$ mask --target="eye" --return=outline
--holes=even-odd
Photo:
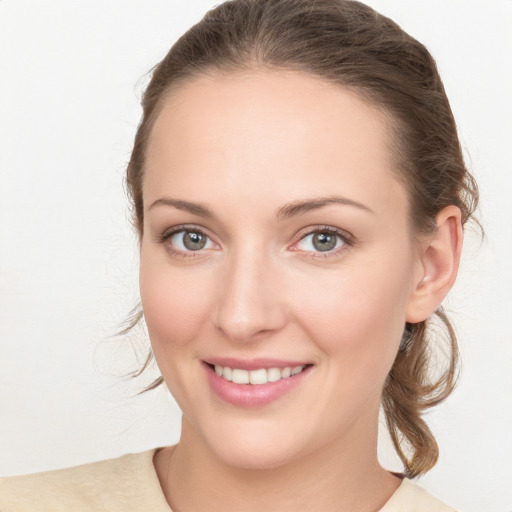
[[[215,245],[209,237],[201,231],[193,229],[180,229],[179,231],[175,231],[169,234],[164,236],[165,241],[175,250],[182,252],[191,252],[198,251],[215,247]]]
[[[337,234],[328,232],[316,232],[308,235],[301,239],[297,245],[300,250],[324,252],[331,251],[341,246],[343,242]]]
[[[348,233],[343,232],[334,228],[327,228],[318,229],[305,235],[293,246],[293,250],[297,250],[315,253],[322,253],[337,252],[336,250],[348,245],[352,245],[352,240]]]

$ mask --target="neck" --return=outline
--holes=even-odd
[[[218,512],[228,510],[248,512],[264,510],[270,512],[321,510],[327,512],[374,512],[382,507],[401,482],[379,465],[376,452],[377,434],[376,428],[371,442],[356,428],[353,436],[348,435],[344,440],[325,444],[322,448],[278,467],[259,469],[234,467],[219,459],[205,444],[188,422],[184,420],[180,442],[174,447],[166,448],[157,454],[155,465],[166,498],[174,512]]]

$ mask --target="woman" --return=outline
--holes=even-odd
[[[127,174],[140,244],[140,286],[143,311],[155,357],[165,382],[183,411],[182,435],[176,446],[72,469],[4,480],[0,489],[0,510],[105,510],[351,510],[451,510],[407,479],[428,471],[437,462],[437,445],[420,414],[446,397],[453,390],[458,350],[454,333],[440,305],[456,278],[462,242],[462,228],[476,207],[477,189],[464,165],[452,114],[433,60],[424,47],[404,33],[397,25],[360,3],[340,0],[238,0],[220,5],[181,38],[155,70],[143,100],[143,112]],[[393,441],[404,464],[404,475],[391,474],[379,465],[376,452],[378,416],[381,403]],[[428,327],[436,317],[445,328],[449,355],[443,374],[431,377]]]

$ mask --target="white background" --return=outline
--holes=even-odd
[[[150,378],[134,381],[118,376],[138,363],[129,341],[111,338],[137,299],[137,252],[122,181],[140,111],[138,101],[146,72],[163,56],[174,40],[216,2],[161,0],[38,0],[1,0],[0,9],[0,475],[64,467],[176,442],[179,429],[179,412],[164,389],[138,397],[134,396]],[[512,179],[510,151],[512,143],[512,1],[508,0],[373,0],[368,3],[394,19],[431,49],[439,64],[458,124],[469,165],[480,183],[482,206],[479,215],[488,235],[483,244],[469,231],[460,278],[446,305],[457,325],[463,358],[462,380],[455,394],[428,417],[442,449],[439,465],[420,482],[450,505],[467,512],[512,511],[512,213]],[[385,439],[381,451],[384,462],[394,465]]]

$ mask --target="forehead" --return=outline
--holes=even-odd
[[[225,194],[247,195],[248,203],[258,197],[268,205],[271,196],[276,204],[314,195],[342,194],[360,202],[381,203],[405,199],[405,191],[396,177],[390,124],[384,113],[366,102],[354,92],[304,73],[287,71],[253,71],[244,73],[215,73],[197,78],[171,92],[166,99],[154,125],[148,144],[144,193],[146,205],[165,189],[204,201]]]

